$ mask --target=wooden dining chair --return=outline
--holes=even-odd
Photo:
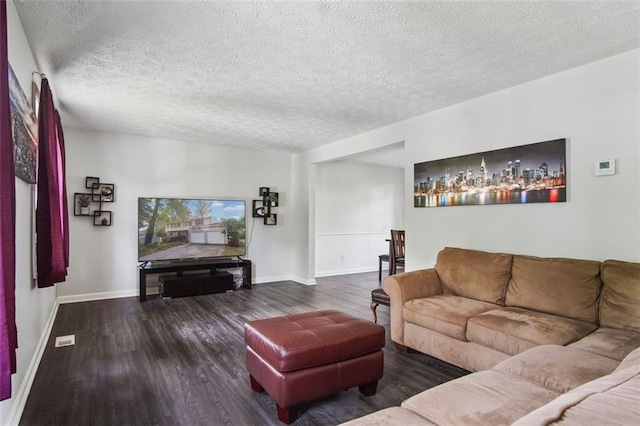
[[[386,259],[389,263],[389,275],[393,275],[397,273],[397,266],[400,265],[404,269],[405,245],[405,230],[391,230],[390,250],[388,255],[379,255],[379,282],[381,282],[381,276],[383,256],[386,256]],[[373,321],[377,324],[377,306],[381,304],[386,306],[390,306],[390,298],[383,288],[379,287],[371,291],[371,302],[370,306],[373,316]]]
[[[378,273],[379,281],[382,281],[382,262],[389,262],[389,275],[394,275],[396,272],[398,264],[404,266],[404,250],[405,230],[391,230],[391,239],[386,240],[389,244],[389,253],[379,255],[379,268]]]
[[[397,271],[397,266],[400,265],[404,268],[405,254],[405,230],[391,230],[391,253],[392,258],[389,265],[389,275],[394,275]]]

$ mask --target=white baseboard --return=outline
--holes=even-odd
[[[288,275],[285,276],[264,277],[253,280],[252,284],[264,284],[277,282],[288,281],[293,281],[305,285],[315,285],[317,284],[315,280],[310,280]]]
[[[284,275],[282,276],[278,276],[264,277],[256,278],[252,280],[252,284],[261,284],[268,283],[286,281],[290,281],[292,276],[288,275]]]
[[[109,292],[91,293],[78,295],[64,296],[59,296],[57,299],[58,303],[62,304],[71,303],[91,301],[108,299],[130,297],[137,297],[139,294],[137,289],[133,290],[128,290]]]
[[[14,398],[14,401],[8,416],[8,425],[18,425],[21,417],[37,371],[52,330],[58,310],[59,304],[56,300],[39,340],[36,349],[27,369],[25,376]]]
[[[314,280],[316,279],[307,279],[300,277],[292,276],[291,275],[290,280],[304,285],[317,285],[317,282]]]
[[[324,277],[340,275],[344,275],[360,273],[373,272],[377,272],[379,267],[375,266],[376,267],[365,267],[348,269],[344,269],[332,271],[326,271],[316,272],[316,277]],[[388,271],[387,267],[382,269],[384,276],[384,271]]]
[[[62,304],[83,302],[128,297],[139,297],[138,289],[134,290],[127,290],[111,292],[90,293],[77,295],[63,296],[59,296],[57,299],[57,303]],[[306,285],[316,285],[316,280],[307,280],[297,277],[293,277],[289,275],[284,275],[282,276],[261,277],[253,280],[251,284],[262,284],[285,281],[294,281]]]
[[[61,296],[57,297],[57,304],[62,304],[101,300],[117,298],[132,297],[139,297],[138,289],[126,290],[110,292],[90,293],[77,295]],[[261,284],[285,281],[293,281],[305,285],[317,285],[316,279],[307,279],[300,277],[287,275],[281,276],[261,277],[253,280],[252,284]],[[317,276],[319,277],[369,272],[377,271],[377,268],[360,268],[356,269],[318,273]]]

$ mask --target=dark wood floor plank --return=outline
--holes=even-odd
[[[265,393],[260,394],[251,390],[245,364],[244,323],[252,320],[321,309],[338,309],[371,321],[370,292],[379,285],[376,272],[333,277],[319,278],[317,286],[306,286],[291,282],[284,282],[256,285],[251,290],[175,299],[150,298],[146,303],[139,303],[136,297],[61,305],[47,347],[35,378],[20,424],[26,425],[280,425],[273,400]],[[365,397],[355,388],[304,404],[295,425],[329,425],[336,424],[394,405],[423,390],[465,374],[465,371],[425,355],[398,352],[389,338],[389,307],[379,306],[377,319],[387,330],[384,378],[379,382],[377,395]],[[76,346],[54,349],[55,336],[76,334]]]

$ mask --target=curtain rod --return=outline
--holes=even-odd
[[[32,77],[35,74],[39,75],[42,78],[46,78],[46,75],[43,73],[36,71],[32,71]]]

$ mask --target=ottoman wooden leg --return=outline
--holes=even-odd
[[[264,390],[262,386],[255,380],[253,376],[250,375],[251,388],[255,391],[260,393]]]
[[[289,407],[285,408],[281,407],[276,403],[278,417],[280,421],[286,424],[289,424],[295,421],[298,417],[299,412],[298,411],[298,407]]]
[[[375,394],[376,394],[377,388],[377,384],[377,380],[366,384],[360,385],[359,388],[360,393],[361,393],[366,396],[371,396]]]

